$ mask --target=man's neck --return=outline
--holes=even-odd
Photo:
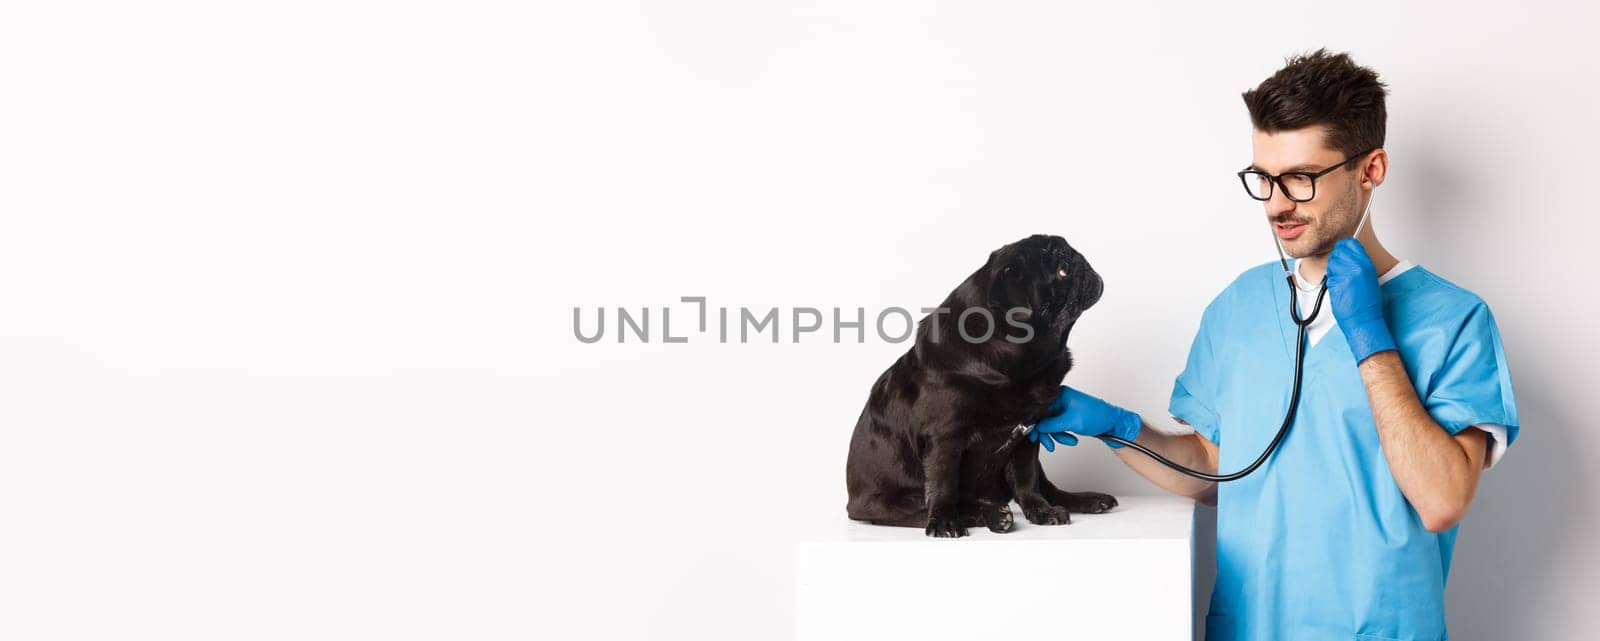
[[[1369,225],[1361,234],[1358,239],[1365,249],[1374,265],[1375,271],[1380,277],[1398,264],[1398,259],[1388,252],[1377,238],[1374,229]],[[1299,260],[1298,268],[1300,277],[1312,283],[1320,282],[1326,271],[1328,253],[1304,257]]]

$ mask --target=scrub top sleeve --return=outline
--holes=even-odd
[[[1489,424],[1505,427],[1504,445],[1509,446],[1517,438],[1519,427],[1515,399],[1505,355],[1495,321],[1487,305],[1479,302],[1471,309],[1449,348],[1424,400],[1424,405],[1431,417],[1453,436],[1470,426]]]
[[[1483,466],[1484,470],[1492,469],[1502,458],[1506,450],[1507,435],[1508,431],[1506,426],[1492,423],[1481,423],[1472,425],[1487,433],[1488,439],[1489,452],[1485,459]]]
[[[1211,378],[1216,371],[1214,355],[1208,333],[1210,308],[1202,318],[1201,325],[1192,343],[1185,368],[1176,379],[1170,401],[1168,411],[1173,418],[1190,426],[1197,432],[1215,444],[1220,444],[1220,428],[1218,415],[1215,409],[1214,382]]]

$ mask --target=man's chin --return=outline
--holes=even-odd
[[[1284,252],[1289,258],[1299,259],[1329,255],[1334,247],[1334,242],[1327,242],[1314,239],[1300,238],[1284,245]]]

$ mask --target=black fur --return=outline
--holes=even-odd
[[[1046,479],[1038,460],[1039,446],[1024,438],[1026,428],[1044,417],[1073,361],[1065,343],[1075,321],[1102,293],[1102,279],[1062,237],[1035,235],[993,251],[987,263],[959,285],[939,307],[949,314],[931,314],[920,322],[914,346],[877,379],[853,432],[847,464],[848,517],[882,525],[923,527],[930,537],[961,537],[968,527],[984,526],[995,532],[1008,532],[1014,525],[1009,503],[1015,499],[1030,523],[1049,525],[1070,523],[1069,512],[1100,513],[1115,507],[1117,500],[1107,494],[1061,492]],[[956,327],[958,315],[968,308],[987,308],[993,320],[993,335],[981,343],[967,338],[981,338],[989,326],[979,313],[969,314],[965,338]]]

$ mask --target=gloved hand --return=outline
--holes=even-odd
[[[1047,417],[1030,429],[1027,435],[1030,441],[1043,444],[1047,450],[1053,452],[1057,443],[1072,446],[1078,444],[1075,434],[1085,436],[1112,435],[1131,441],[1135,440],[1142,427],[1142,419],[1135,413],[1108,403],[1101,399],[1063,385],[1061,391],[1050,407]],[[1122,448],[1121,444],[1106,442],[1111,448]]]
[[[1363,246],[1355,239],[1345,238],[1338,241],[1328,260],[1327,269],[1327,281],[1332,310],[1339,325],[1345,336],[1357,363],[1378,352],[1398,349],[1384,319],[1381,292],[1375,267]]]

